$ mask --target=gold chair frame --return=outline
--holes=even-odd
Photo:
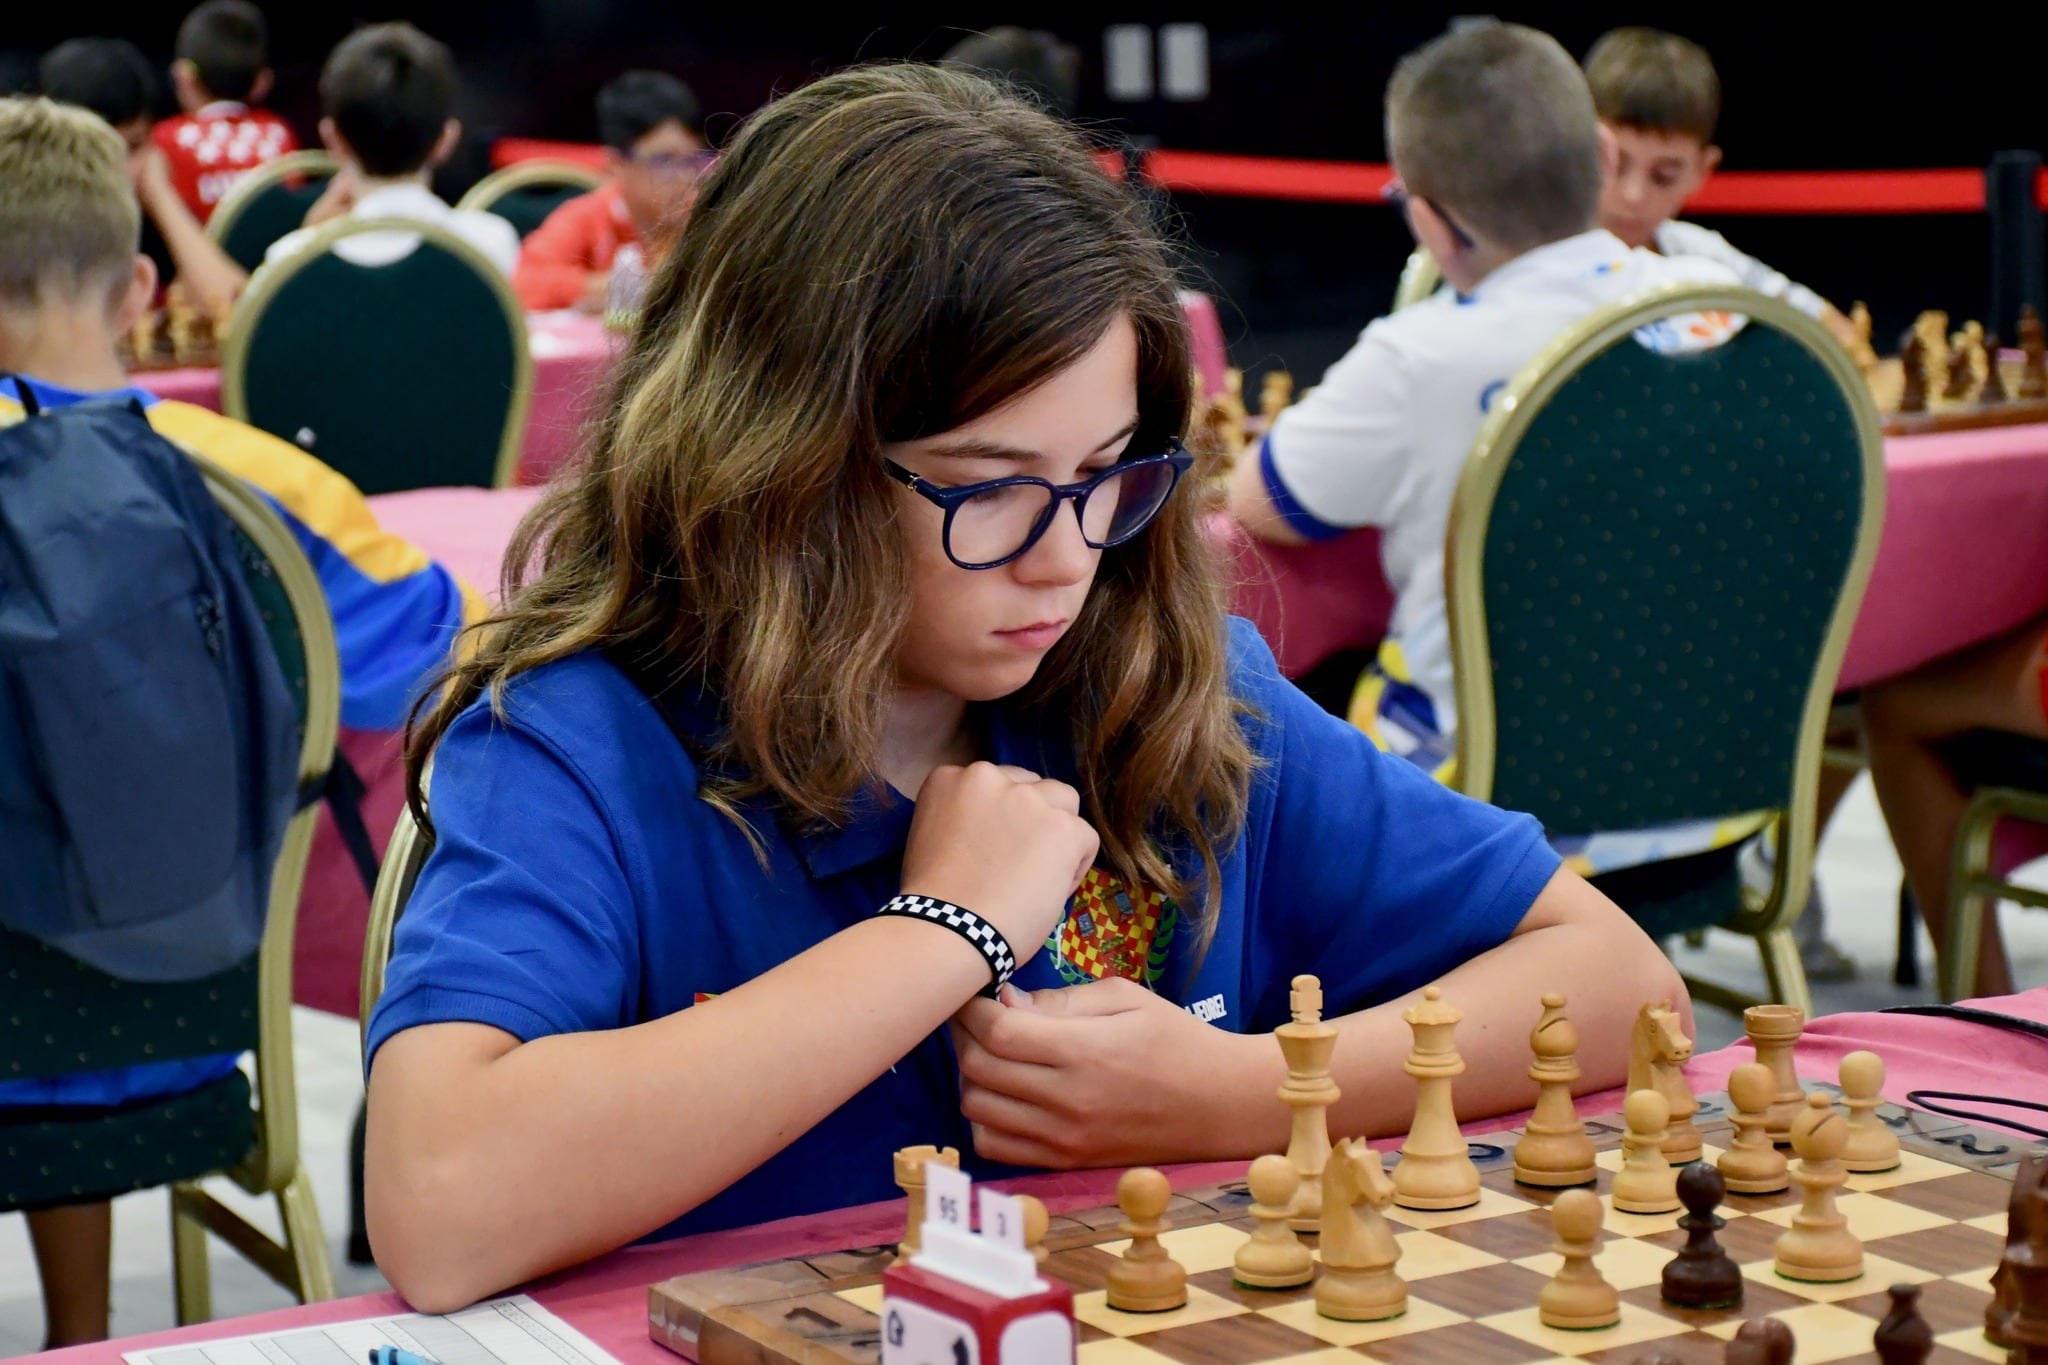
[[[277,184],[297,176],[332,178],[341,169],[334,157],[322,150],[310,149],[289,153],[249,170],[238,177],[216,205],[206,225],[206,235],[217,243],[225,242],[228,231],[253,199]]]
[[[292,1020],[293,958],[297,914],[318,812],[317,804],[298,812],[289,823],[273,877],[258,970],[259,1030],[255,1079],[257,1144],[249,1155],[224,1173],[250,1195],[275,1197],[284,1239],[275,1240],[194,1180],[171,1185],[173,1264],[177,1314],[181,1325],[211,1318],[211,1286],[206,1233],[213,1233],[306,1304],[336,1296],[330,1256],[310,1179],[300,1160]],[[308,689],[298,773],[302,786],[325,776],[334,759],[341,685],[338,655],[328,606],[313,567],[282,520],[247,484],[194,454],[210,492],[227,515],[269,561],[289,601],[305,651]]]
[[[235,308],[221,360],[221,408],[227,416],[249,423],[246,376],[252,336],[263,313],[296,275],[332,251],[337,243],[355,236],[373,233],[402,233],[412,235],[461,259],[480,275],[500,306],[513,344],[514,366],[511,400],[506,409],[493,476],[493,488],[510,487],[516,480],[534,385],[534,371],[524,313],[507,280],[480,251],[450,231],[434,224],[396,218],[342,219],[321,227],[300,249],[257,270]]]
[[[1937,981],[1942,1000],[1951,1003],[1974,995],[1984,918],[2001,899],[2035,909],[2048,909],[2048,894],[1992,873],[1994,834],[1999,820],[2010,817],[2048,826],[2048,793],[2011,788],[1983,787],[1975,792],[1960,822],[1952,850],[1950,905],[1944,940],[1937,948]]]
[[[589,167],[566,161],[537,159],[517,163],[490,173],[477,182],[461,197],[456,206],[458,210],[490,212],[499,200],[508,194],[531,188],[556,186],[573,187],[588,192],[603,184],[606,177]]]
[[[1397,284],[1391,311],[1397,311],[1421,302],[1437,291],[1443,282],[1442,274],[1435,260],[1426,249],[1419,245],[1412,250],[1405,263]]]
[[[1494,498],[1518,445],[1550,398],[1588,362],[1650,322],[1679,314],[1717,310],[1739,314],[1789,337],[1810,352],[1842,391],[1852,414],[1863,462],[1863,506],[1850,563],[1810,682],[1801,720],[1790,803],[1778,815],[1780,840],[1772,889],[1759,905],[1749,905],[1722,926],[1758,939],[1772,998],[1812,1013],[1811,996],[1790,927],[1805,908],[1817,837],[1815,805],[1820,765],[1837,678],[1876,555],[1886,492],[1881,414],[1846,350],[1817,322],[1782,302],[1739,287],[1678,284],[1650,291],[1597,312],[1552,342],[1509,382],[1483,424],[1457,484],[1448,528],[1446,582],[1457,710],[1456,772],[1459,789],[1481,800],[1490,799],[1498,744],[1490,650],[1483,596],[1482,557]],[[1687,979],[1696,997],[1733,1011],[1754,1002],[1717,983]]]
[[[433,844],[407,807],[401,808],[373,891],[359,977],[359,1037],[366,1050],[371,1015],[383,991],[395,927]]]

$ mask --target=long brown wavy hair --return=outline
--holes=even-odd
[[[1169,251],[1134,192],[1103,174],[1076,132],[978,76],[906,64],[844,71],[776,100],[753,118],[704,181],[686,233],[650,286],[642,321],[577,466],[550,488],[516,534],[505,561],[504,602],[409,735],[411,808],[424,821],[422,769],[456,714],[520,673],[593,647],[651,660],[660,678],[701,685],[723,701],[724,728],[698,753],[702,797],[745,825],[738,804],[762,797],[800,825],[842,824],[857,793],[875,783],[909,594],[907,558],[882,445],[955,429],[1044,381],[1089,351],[1120,315],[1132,320],[1139,342],[1137,453],[1151,453],[1188,430],[1193,400],[1190,347]],[[1201,467],[1138,540],[1105,554],[1082,614],[1011,705],[1058,716],[1073,734],[1084,806],[1113,872],[1188,901],[1198,881],[1213,905],[1219,852],[1240,828],[1253,764],[1227,685],[1223,595],[1206,532]],[[1213,917],[1195,910],[1204,940]]]

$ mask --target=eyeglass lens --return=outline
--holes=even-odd
[[[992,564],[1016,555],[1039,535],[1054,513],[1055,494],[1047,484],[1021,483],[985,490],[956,505],[951,519],[948,548],[955,559],[966,564]],[[1116,472],[1094,487],[1078,506],[1084,539],[1096,549],[1114,545],[1138,532],[1157,514],[1174,486],[1176,470],[1164,460],[1134,464]]]

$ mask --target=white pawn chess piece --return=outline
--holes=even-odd
[[[1285,1156],[1267,1155],[1250,1163],[1248,1182],[1254,1202],[1250,1211],[1258,1223],[1234,1257],[1234,1277],[1237,1284],[1256,1289],[1287,1289],[1308,1283],[1314,1276],[1314,1256],[1288,1223],[1301,1181],[1300,1171]]]
[[[1618,1211],[1643,1214],[1671,1213],[1681,1207],[1676,1185],[1676,1169],[1671,1167],[1662,1150],[1668,1136],[1669,1105],[1663,1095],[1652,1088],[1630,1092],[1624,1104],[1624,1117],[1628,1128],[1623,1137],[1623,1164],[1612,1185],[1612,1205]]]
[[[1835,1192],[1847,1178],[1839,1158],[1847,1141],[1847,1124],[1826,1094],[1816,1093],[1808,1097],[1808,1106],[1791,1127],[1792,1146],[1800,1159],[1793,1175],[1802,1192],[1802,1203],[1790,1226],[1773,1244],[1776,1273],[1793,1280],[1830,1284],[1859,1278],[1863,1272],[1863,1249],[1836,1205]]]
[[[1753,1062],[1736,1067],[1729,1076],[1728,1091],[1736,1135],[1731,1145],[1716,1162],[1729,1193],[1742,1194],[1772,1193],[1786,1189],[1790,1183],[1788,1163],[1769,1136],[1770,1109],[1776,1093],[1777,1082],[1768,1066]]]
[[[1845,1170],[1856,1173],[1871,1173],[1892,1170],[1901,1164],[1901,1147],[1897,1136],[1875,1111],[1884,1103],[1881,1092],[1885,1081],[1885,1064],[1875,1052],[1859,1051],[1844,1056],[1839,1072],[1844,1106],[1848,1109],[1847,1138],[1842,1157]]]
[[[1549,1328],[1568,1330],[1587,1330],[1612,1326],[1620,1320],[1620,1300],[1617,1290],[1603,1278],[1594,1261],[1603,1219],[1599,1197],[1590,1190],[1576,1189],[1562,1193],[1552,1206],[1552,1218],[1557,1237],[1553,1250],[1564,1259],[1561,1268],[1538,1294],[1539,1321]]]

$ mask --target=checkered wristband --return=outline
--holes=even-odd
[[[927,921],[949,928],[969,941],[981,952],[990,967],[992,980],[978,995],[993,999],[1015,971],[1018,962],[1008,941],[996,927],[970,911],[945,901],[925,896],[902,894],[885,903],[876,914],[886,916],[903,916]]]

